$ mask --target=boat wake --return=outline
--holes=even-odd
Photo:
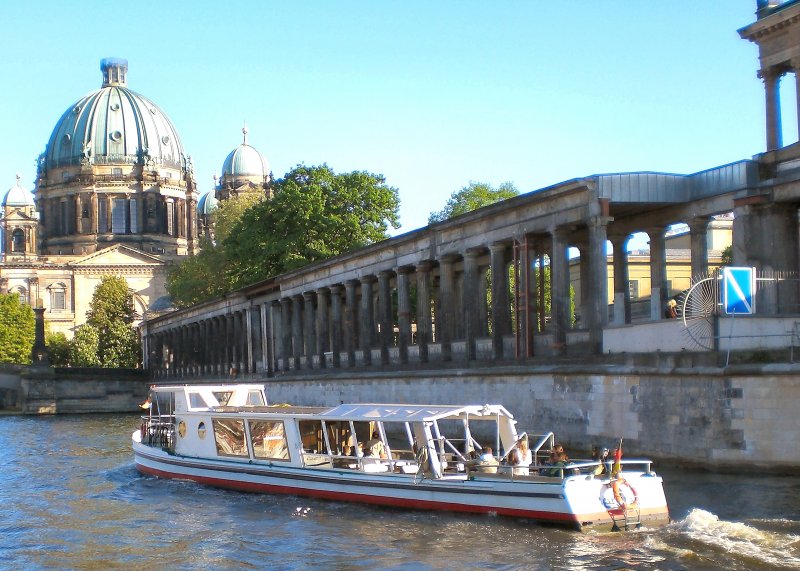
[[[717,515],[701,509],[693,509],[684,519],[671,523],[667,530],[667,536],[677,532],[681,537],[681,548],[675,548],[675,555],[689,558],[696,557],[722,563],[736,561],[744,568],[760,568],[764,567],[794,569],[800,568],[800,536],[773,529],[761,529],[751,524],[721,520]]]

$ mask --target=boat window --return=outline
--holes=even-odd
[[[249,425],[252,447],[256,458],[264,459],[283,460],[287,461],[290,459],[283,421],[271,421],[249,420]]]
[[[189,408],[205,408],[209,406],[205,401],[200,393],[194,392],[189,392],[188,397],[189,395]]]
[[[244,421],[235,419],[214,419],[212,422],[216,446],[218,454],[224,456],[248,456],[248,452],[245,443],[245,438]]]
[[[324,437],[322,431],[322,422],[318,420],[299,421],[299,426],[302,442],[302,447],[305,452],[316,453],[326,453],[325,448]]]
[[[250,390],[248,394],[247,405],[254,406],[265,406],[266,404],[263,398],[263,393],[259,390]]]
[[[217,400],[220,406],[227,406],[230,399],[232,395],[232,391],[216,391],[212,393]]]

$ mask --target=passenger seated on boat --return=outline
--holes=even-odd
[[[607,465],[609,452],[608,448],[603,448],[602,450],[595,445],[592,449],[592,460],[600,463],[593,471],[593,475],[600,475],[604,474],[608,472]]]
[[[493,452],[491,447],[484,447],[481,454],[477,460],[472,460],[467,462],[466,466],[481,473],[485,473],[496,474],[499,464],[498,460],[494,457]]]
[[[550,468],[544,471],[544,476],[558,477],[562,476],[564,466],[568,464],[569,460],[566,454],[564,453],[562,447],[562,452],[558,453],[555,452],[551,453],[551,457]]]
[[[372,457],[382,458],[386,459],[387,457],[385,450],[384,443],[376,436],[378,435],[373,435],[373,438],[364,445],[364,449],[366,450],[366,455]]]

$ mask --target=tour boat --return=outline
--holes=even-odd
[[[264,385],[256,384],[154,386],[151,391],[140,428],[131,436],[137,470],[156,477],[181,479],[241,491],[285,494],[399,507],[510,516],[581,529],[628,529],[666,524],[670,519],[661,479],[651,468],[651,460],[617,459],[615,467],[600,461],[574,461],[562,466],[548,466],[545,462],[554,446],[554,434],[518,434],[514,417],[501,405],[344,404],[333,407],[268,406]],[[526,450],[522,464],[508,466],[505,460],[515,449]]]

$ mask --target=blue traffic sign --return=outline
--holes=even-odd
[[[725,314],[755,314],[755,268],[739,267],[723,267],[723,303]]]

